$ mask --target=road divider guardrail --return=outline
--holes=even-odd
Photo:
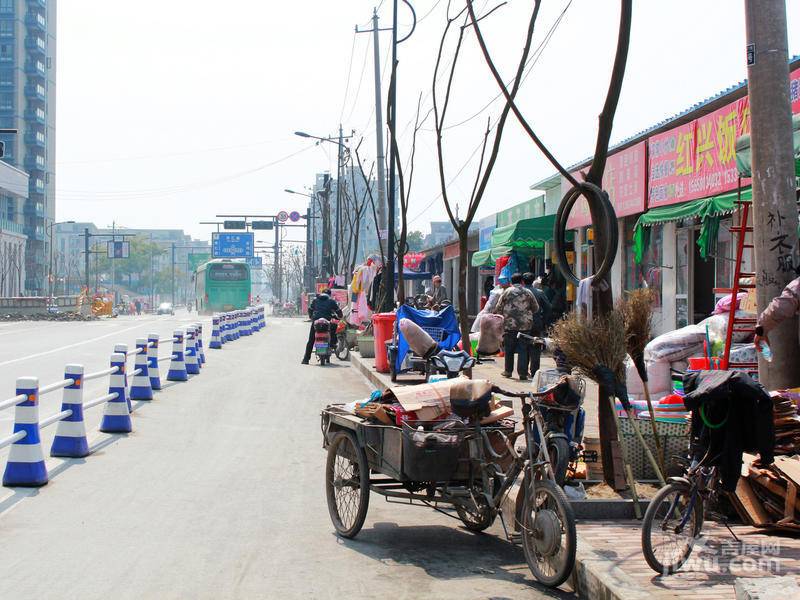
[[[69,364],[65,366],[63,380],[40,387],[38,377],[28,376],[17,378],[14,397],[0,402],[0,411],[15,408],[13,434],[0,439],[0,449],[10,447],[3,478],[3,486],[39,487],[49,482],[41,438],[41,430],[54,424],[58,425],[50,450],[52,457],[81,458],[91,455],[84,418],[85,411],[100,405],[104,408],[99,430],[105,433],[130,433],[133,429],[131,400],[150,401],[154,399],[154,391],[162,390],[159,363],[170,360],[167,380],[180,382],[189,380],[189,375],[198,375],[206,361],[202,338],[202,324],[196,323],[173,333],[170,355],[158,356],[160,339],[156,333],[135,340],[135,349],[129,350],[127,344],[115,344],[109,368],[85,374],[83,364]],[[224,343],[238,339],[245,330],[251,335],[265,327],[264,306],[222,313],[212,317],[212,340],[208,348],[220,349]],[[63,389],[61,411],[40,420],[39,409],[41,396]],[[85,382],[108,377],[108,393],[89,400],[84,399]],[[135,357],[129,387],[127,365],[129,357]]]

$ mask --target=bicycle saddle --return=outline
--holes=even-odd
[[[480,418],[486,416],[490,413],[490,405],[492,388],[492,384],[486,380],[473,380],[465,379],[453,384],[450,388],[450,402],[452,411],[457,415],[463,418]]]

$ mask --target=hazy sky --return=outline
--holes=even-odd
[[[222,213],[264,213],[303,208],[306,199],[282,192],[312,184],[316,172],[335,168],[335,145],[314,146],[291,132],[300,129],[320,136],[336,134],[340,120],[347,134],[355,129],[355,142],[363,136],[362,157],[370,164],[375,155],[374,94],[371,34],[354,34],[354,25],[366,26],[377,3],[382,27],[390,26],[391,1],[157,0],[60,0],[58,17],[57,218],[134,227],[182,227],[197,237],[208,238],[211,228],[197,224]],[[743,79],[746,75],[743,0],[640,0],[635,2],[630,56],[612,142],[627,137]],[[534,43],[538,47],[566,6],[570,6],[524,82],[517,100],[540,135],[563,163],[571,164],[590,155],[596,133],[596,118],[604,99],[616,41],[619,4],[618,0],[543,0]],[[478,146],[488,116],[494,120],[502,107],[499,100],[480,112],[498,94],[473,37],[468,35],[458,64],[445,139],[449,192],[453,200],[466,199],[474,181]],[[412,0],[420,20],[415,34],[399,48],[398,125],[402,155],[410,152],[410,125],[420,92],[425,110],[429,108],[433,69],[448,0]],[[529,198],[529,185],[555,172],[510,117],[498,162],[478,216],[486,215]],[[429,221],[446,218],[439,193],[431,119],[419,134],[414,188],[411,193],[411,227],[426,230]],[[484,34],[504,77],[510,77],[522,47],[531,1],[511,0],[484,22]],[[788,0],[790,54],[800,54],[800,0]],[[385,102],[390,34],[381,33]],[[411,18],[401,3],[400,29],[406,31]],[[477,0],[479,10],[496,4]],[[452,44],[447,44],[445,61],[452,57]]]

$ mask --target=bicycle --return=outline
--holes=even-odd
[[[462,430],[440,430],[439,436],[453,437],[449,444],[436,447],[426,463],[414,461],[414,435],[425,438],[425,433],[407,425],[403,428],[370,423],[333,405],[322,411],[322,429],[328,454],[326,465],[326,494],[330,516],[338,535],[348,538],[356,537],[365,520],[371,491],[393,501],[426,506],[447,514],[439,505],[452,507],[465,526],[474,533],[488,529],[500,515],[507,539],[513,543],[520,538],[527,564],[535,577],[546,586],[557,587],[567,580],[574,567],[577,541],[574,513],[562,489],[556,485],[546,444],[536,443],[535,430],[543,441],[545,426],[540,405],[565,404],[562,397],[576,394],[565,377],[557,384],[541,392],[509,392],[492,385],[491,392],[522,399],[522,430],[506,433],[509,428],[480,425],[488,400],[451,401],[453,412],[471,421],[469,427]],[[522,483],[519,493],[524,494],[521,512],[514,515],[516,535],[508,533],[503,517],[501,504],[521,475]],[[513,443],[524,434],[526,442],[526,452],[518,452]]]

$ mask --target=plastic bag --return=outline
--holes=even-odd
[[[659,361],[664,360],[671,362],[682,360],[701,350],[705,339],[705,327],[700,325],[690,325],[680,329],[665,333],[651,340],[645,348],[645,359],[651,361]]]
[[[501,349],[504,327],[504,319],[502,315],[492,314],[484,314],[480,321],[480,336],[477,348],[478,353],[484,355],[492,355],[497,353]]]
[[[707,325],[708,327],[708,334],[712,343],[721,341],[724,344],[727,331],[728,319],[728,314],[716,314],[701,321],[697,326],[702,327],[704,332]],[[749,340],[753,335],[751,332],[735,330],[732,337],[732,342],[744,342]],[[752,318],[754,315],[750,313],[746,313],[742,311],[737,311],[736,316],[742,318]]]

